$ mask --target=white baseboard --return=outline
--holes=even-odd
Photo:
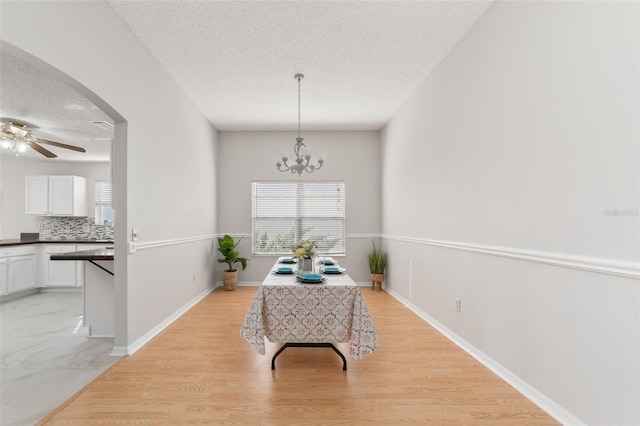
[[[210,287],[198,295],[155,327],[128,346],[126,347],[116,347],[115,345],[111,355],[118,356],[131,355],[147,343],[163,330],[194,306],[210,293],[216,287]]]
[[[40,288],[40,292],[43,293],[82,293],[82,290],[83,291],[81,287],[66,287],[63,286],[59,287],[44,287]]]
[[[40,289],[36,288],[32,288],[34,289],[29,289],[16,292],[0,296],[0,302],[5,302],[13,300],[24,297],[29,295],[36,294],[40,292]]]
[[[468,342],[464,339],[391,289],[385,288],[388,293],[429,324],[455,344],[482,364],[487,368],[522,394],[528,399],[562,424],[575,426],[587,424],[582,421],[556,403],[538,390]]]

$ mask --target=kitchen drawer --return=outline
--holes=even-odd
[[[29,245],[27,246],[11,246],[0,248],[0,257],[5,258],[3,257],[8,257],[30,255],[36,255],[36,245]]]
[[[74,244],[48,244],[44,246],[44,249],[46,254],[51,254],[64,253],[73,252],[78,250],[76,245]]]

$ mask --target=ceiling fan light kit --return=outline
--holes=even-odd
[[[303,139],[300,134],[300,91],[301,81],[305,76],[299,73],[294,75],[294,77],[298,83],[298,136],[294,145],[295,164],[290,165],[286,162],[290,161],[288,157],[285,153],[276,164],[277,169],[282,172],[290,171],[293,174],[297,173],[300,177],[303,172],[311,173],[321,168],[324,163],[324,159],[318,159],[317,165],[310,164],[311,158],[311,153],[303,142]]]
[[[11,151],[16,155],[26,152],[30,148],[48,158],[57,158],[55,154],[40,145],[43,144],[76,151],[81,152],[87,152],[84,148],[79,147],[62,143],[34,137],[31,130],[23,123],[16,121],[10,121],[7,123],[2,123],[0,127],[0,147]]]

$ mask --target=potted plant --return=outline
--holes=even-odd
[[[378,291],[380,291],[385,272],[387,259],[386,254],[382,249],[376,246],[375,242],[372,242],[372,248],[369,252],[368,257],[368,261],[371,275],[372,283],[372,289],[377,288]]]
[[[242,241],[242,237],[236,242],[230,235],[224,235],[224,237],[218,239],[218,251],[225,257],[217,260],[220,263],[227,263],[227,269],[223,270],[223,285],[225,290],[230,291],[236,290],[237,286],[238,278],[237,276],[238,272],[237,268],[234,268],[234,264],[239,263],[241,264],[243,270],[246,268],[248,259],[241,257],[240,256],[239,252],[235,251],[236,247]]]

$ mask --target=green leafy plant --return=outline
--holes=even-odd
[[[386,268],[387,258],[386,252],[384,252],[381,248],[376,246],[375,242],[372,241],[372,248],[369,252],[368,257],[368,261],[371,274],[383,274]]]
[[[239,252],[235,251],[236,247],[242,241],[242,237],[236,242],[232,237],[228,235],[224,235],[224,237],[218,239],[218,251],[225,257],[222,259],[218,259],[218,263],[226,263],[229,267],[225,270],[228,272],[234,271],[236,269],[232,266],[236,263],[240,263],[243,270],[246,268],[248,259],[241,257],[240,256]]]

